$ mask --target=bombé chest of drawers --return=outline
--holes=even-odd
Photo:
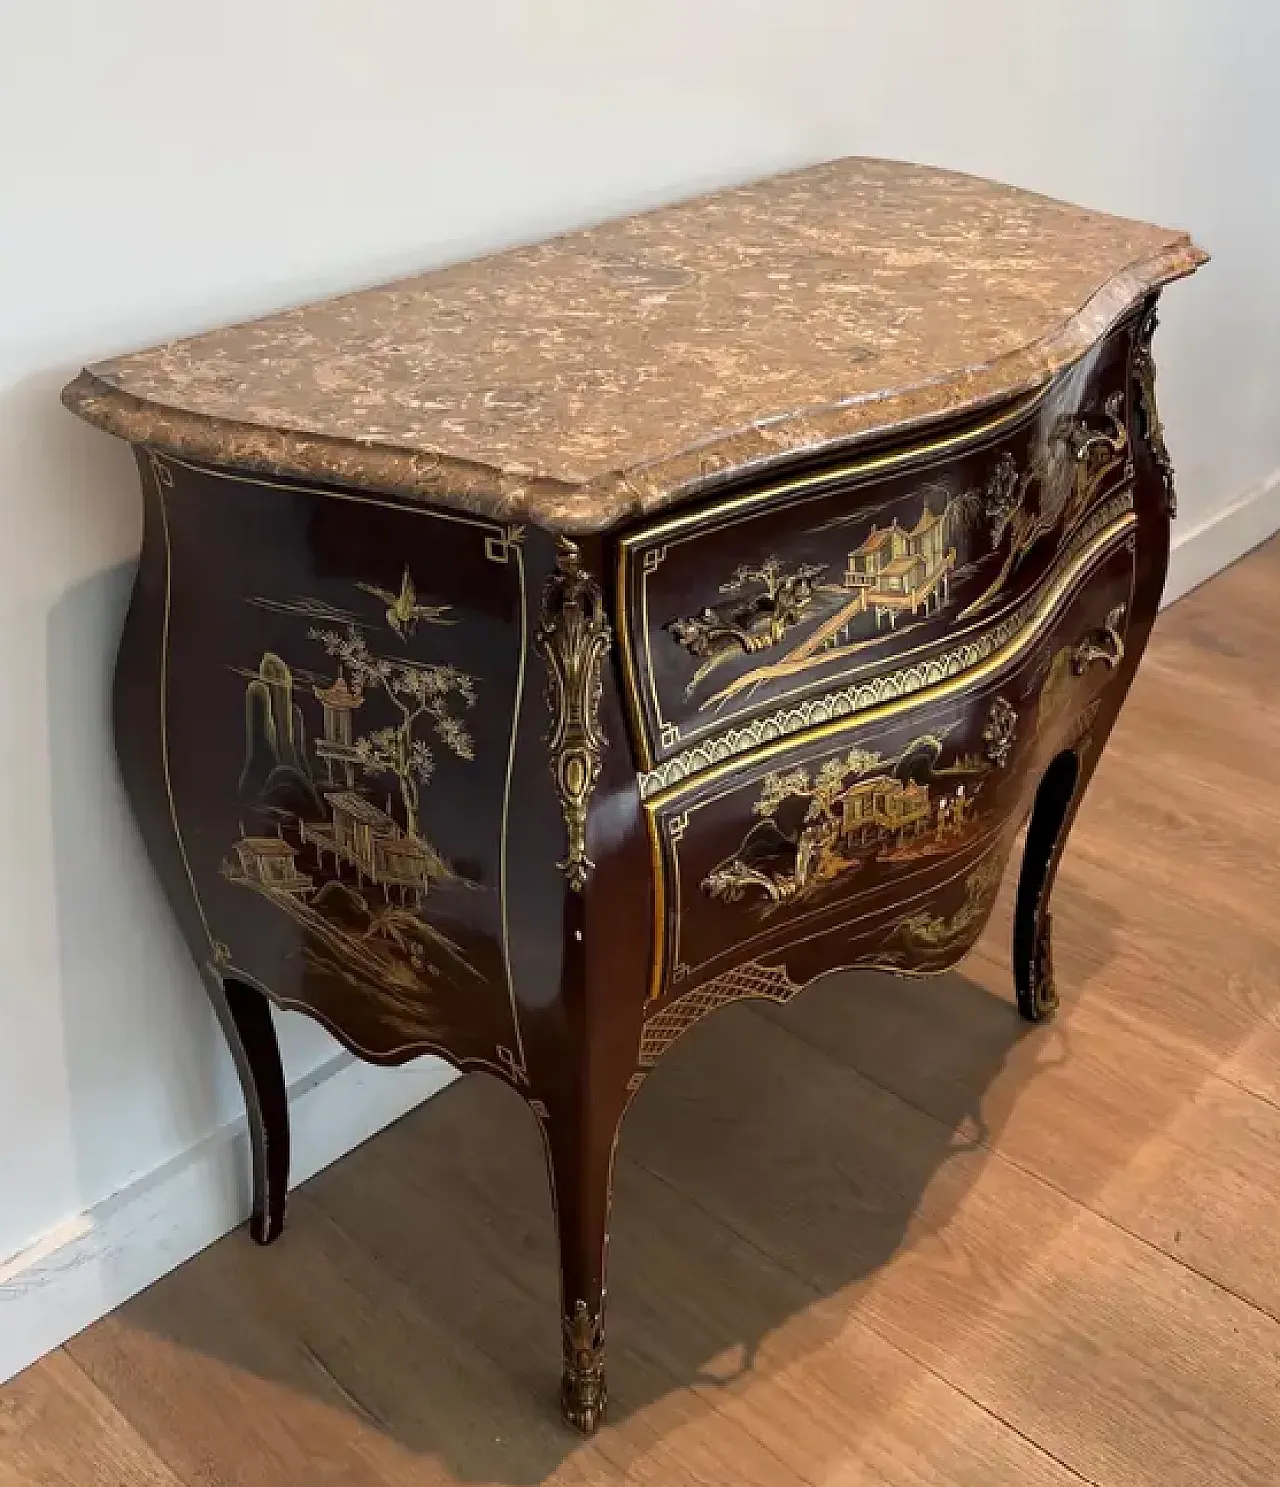
[[[136,446],[147,510],[144,544],[116,678],[116,730],[123,777],[156,868],[222,1022],[245,1089],[254,1158],[254,1238],[280,1235],[288,1179],[289,1115],[269,1003],[310,1013],[364,1060],[390,1065],[429,1053],[506,1081],[525,1099],[544,1136],[561,1245],[564,1416],[589,1432],[603,1415],[605,1265],[613,1155],[623,1114],[663,1051],[717,1008],[747,996],[784,1001],[833,967],[880,967],[908,978],[952,967],[979,938],[1024,823],[1012,951],[1018,1008],[1036,1021],[1055,1009],[1049,890],[1072,820],[1130,684],[1159,604],[1175,502],[1151,354],[1157,292],[1203,260],[1185,236],[942,171],[848,159],[90,367],[63,394],[74,412]]]

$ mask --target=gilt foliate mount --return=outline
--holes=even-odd
[[[578,544],[561,537],[557,547],[556,569],[546,582],[536,642],[548,668],[547,702],[553,721],[546,741],[565,826],[567,850],[559,865],[571,890],[582,892],[595,865],[587,854],[586,830],[590,801],[601,771],[603,755],[607,742],[600,719],[604,662],[613,639],[600,586],[583,565]]]
[[[1133,363],[1135,386],[1135,403],[1143,437],[1157,466],[1164,491],[1166,512],[1172,520],[1178,512],[1174,467],[1166,443],[1164,429],[1156,401],[1156,386],[1157,372],[1152,346],[1159,319],[1154,303],[1144,315],[1134,338]]]
[[[580,1298],[562,1321],[563,1366],[561,1392],[562,1414],[567,1422],[587,1435],[593,1433],[603,1418],[607,1403],[607,1388],[604,1371],[604,1334],[602,1313],[593,1310]]]

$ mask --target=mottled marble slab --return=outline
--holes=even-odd
[[[72,411],[114,434],[194,459],[391,491],[567,532],[599,530],[669,505],[745,469],[989,404],[1038,385],[1085,351],[1142,295],[1205,261],[1186,234],[1103,214],[972,177],[912,165],[851,157],[98,364],[86,370],[63,394]]]

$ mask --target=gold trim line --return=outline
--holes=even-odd
[[[891,699],[866,710],[772,740],[746,753],[733,756],[654,794],[645,803],[645,810],[659,810],[686,793],[723,777],[728,772],[746,770],[762,761],[804,743],[822,740],[939,700],[963,690],[1002,669],[1032,645],[1054,617],[1064,595],[1105,550],[1136,525],[1136,515],[1131,512],[1111,523],[1073,562],[1061,571],[1026,626],[996,651],[970,669],[901,698]]]

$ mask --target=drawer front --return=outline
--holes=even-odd
[[[1041,610],[1007,648],[970,674],[871,711],[864,718],[827,725],[713,769],[646,802],[659,908],[651,1007],[722,979],[732,968],[774,965],[797,946],[826,942],[815,964],[883,966],[905,971],[936,970],[958,959],[979,935],[996,891],[1007,853],[1047,761],[1087,730],[1123,651],[1134,576],[1132,516],[1044,595]]]
[[[1067,550],[1092,536],[1085,528],[1130,480],[1128,365],[1129,333],[1126,327],[1046,389],[974,429],[925,445],[863,459],[844,468],[740,494],[668,519],[622,541],[619,562],[619,612],[625,615],[624,660],[639,753],[646,771],[673,761],[664,782],[701,767],[715,757],[717,738],[787,715],[792,726],[805,726],[806,711],[849,684],[943,650],[964,657],[963,641],[1010,620]]]

